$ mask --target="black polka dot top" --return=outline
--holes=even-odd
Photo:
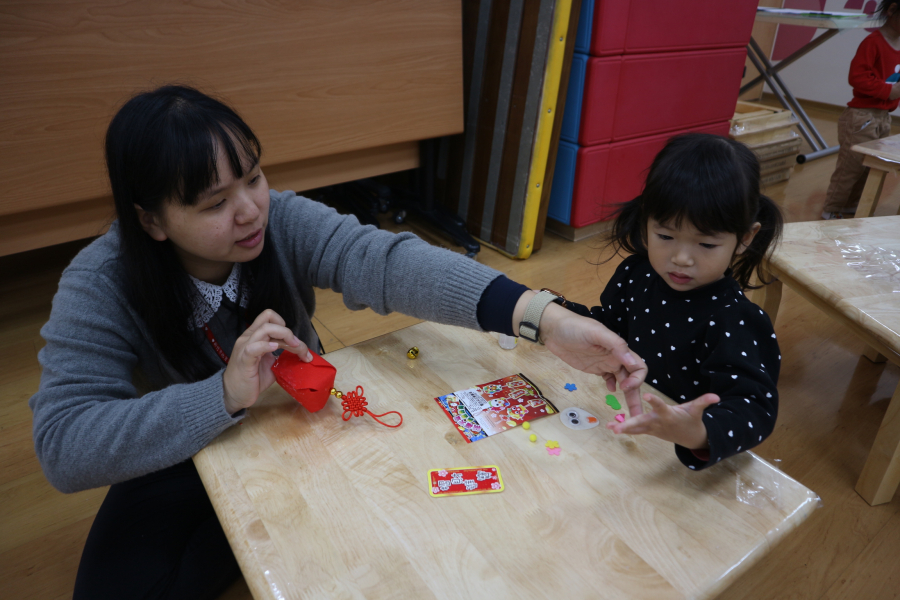
[[[621,336],[645,361],[649,368],[647,383],[681,404],[711,392],[720,396],[720,402],[707,408],[703,418],[708,434],[710,452],[695,451],[676,445],[676,455],[689,468],[699,470],[759,444],[772,432],[777,416],[777,385],[781,356],[771,321],[759,307],[748,300],[729,272],[721,280],[700,288],[684,292],[673,290],[652,268],[647,258],[633,255],[623,261],[601,295],[602,308],[593,311],[597,319]]]

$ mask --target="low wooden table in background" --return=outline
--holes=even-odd
[[[885,178],[888,173],[897,174],[900,169],[900,135],[896,135],[852,146],[852,150],[864,155],[863,165],[870,168],[858,207],[854,217],[871,217],[874,213],[881,196]]]
[[[255,598],[360,597],[436,598],[601,597],[607,599],[711,598],[721,591],[810,515],[818,503],[816,494],[749,452],[698,473],[678,462],[672,445],[651,437],[615,436],[602,425],[616,414],[606,403],[603,379],[570,369],[542,346],[523,343],[510,352],[501,349],[492,335],[446,326],[424,323],[326,355],[337,368],[336,388],[346,391],[362,384],[373,413],[399,409],[405,420],[399,429],[386,429],[367,416],[342,421],[340,403],[332,399],[320,413],[306,412],[276,385],[269,389],[240,425],[229,429],[194,459],[247,581]],[[601,426],[585,431],[569,430],[555,414],[532,423],[531,431],[512,430],[468,445],[433,398],[519,372],[528,376],[561,411],[575,405],[600,417]],[[502,493],[440,498],[429,497],[428,469],[498,465],[506,487]],[[549,439],[559,441],[560,456],[549,456],[543,443]],[[417,360],[406,359],[406,350],[415,345],[421,350]],[[573,393],[563,388],[570,381],[578,387]]]
[[[782,243],[768,262],[768,269],[778,280],[755,293],[754,300],[765,309],[774,323],[784,284],[861,337],[870,346],[864,355],[876,362],[887,359],[900,366],[900,215],[875,218],[804,222],[785,225]],[[900,481],[900,385],[892,398],[856,487],[857,491],[871,506],[891,501]]]

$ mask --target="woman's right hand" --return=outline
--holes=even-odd
[[[226,369],[223,376],[223,384],[225,408],[230,415],[254,405],[261,393],[274,383],[275,379],[271,368],[276,359],[272,353],[279,348],[295,353],[305,362],[309,362],[313,359],[306,345],[298,339],[276,312],[268,309],[261,313],[240,337],[236,341]]]

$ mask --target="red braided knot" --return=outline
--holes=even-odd
[[[403,421],[402,415],[397,411],[391,411],[378,415],[371,413],[367,408],[367,402],[365,396],[363,396],[364,390],[362,386],[357,386],[355,390],[344,394],[342,400],[341,405],[344,411],[342,415],[343,420],[347,421],[352,417],[357,417],[361,416],[365,413],[369,414],[375,421],[387,427],[399,427]],[[400,421],[394,425],[388,425],[378,419],[388,414],[396,414],[400,417]]]

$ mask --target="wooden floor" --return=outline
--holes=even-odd
[[[874,364],[861,356],[865,345],[846,329],[836,324],[786,288],[776,328],[784,357],[780,382],[781,408],[775,432],[756,451],[819,494],[823,502],[814,515],[720,597],[730,599],[900,599],[900,499],[872,509],[852,490],[890,397],[900,378],[900,369],[890,364]],[[45,481],[33,452],[28,399],[38,386],[40,373],[36,355],[42,344],[38,329],[46,321],[61,270],[83,244],[76,243],[0,259],[0,507],[0,597],[53,599],[70,597],[81,549],[105,488],[64,496]],[[549,286],[582,303],[595,303],[614,265],[596,266],[598,251],[593,240],[570,243],[548,233],[542,250],[527,261],[517,262],[484,248],[477,259],[508,274],[512,278],[533,287]],[[335,293],[320,291],[315,323],[328,352],[418,322],[402,315],[380,317],[369,311],[350,313]],[[773,185],[766,191],[783,207],[789,222],[817,219],[835,160],[834,156],[797,167],[789,183]],[[829,142],[836,138],[836,113],[822,110],[809,111]],[[888,176],[884,202],[876,214],[895,214],[898,202],[895,178]],[[242,580],[222,597],[231,600],[251,598]],[[406,225],[436,244],[446,243],[412,224]]]

